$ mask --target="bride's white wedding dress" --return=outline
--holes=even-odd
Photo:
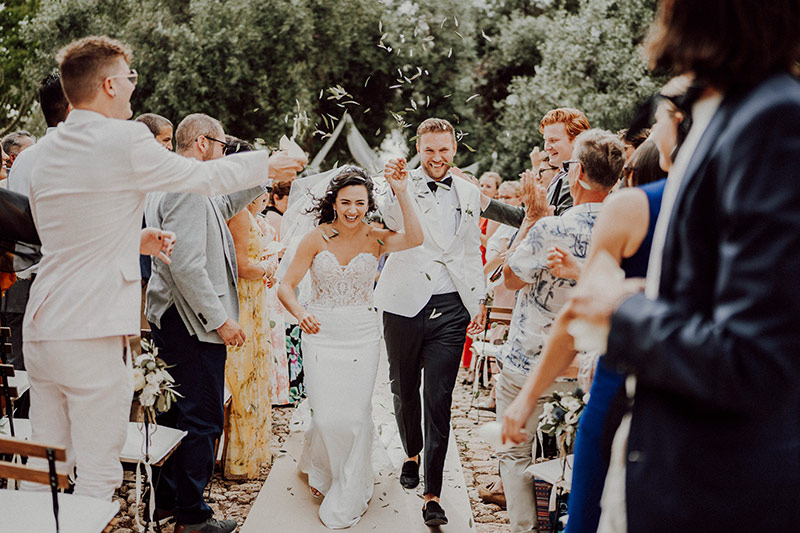
[[[373,307],[373,287],[378,261],[372,253],[359,253],[346,265],[340,265],[334,254],[326,249],[315,256],[310,268],[311,296],[306,308],[321,322],[320,332],[312,335],[304,334],[302,338],[306,389],[312,417],[305,435],[305,442],[300,468],[308,474],[309,485],[325,495],[319,510],[320,519],[329,528],[347,528],[357,523],[366,509],[373,492],[374,474],[371,459],[374,429],[371,404],[380,350],[378,316]]]

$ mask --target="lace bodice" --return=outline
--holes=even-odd
[[[333,308],[363,306],[373,306],[373,289],[378,261],[373,254],[364,252],[357,255],[346,265],[340,265],[335,255],[328,250],[323,250],[314,257],[310,270],[311,286],[311,296],[308,306],[320,306],[328,308]]]

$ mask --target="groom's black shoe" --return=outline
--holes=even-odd
[[[419,463],[412,460],[406,460],[402,466],[400,478],[400,482],[403,487],[408,489],[412,489],[417,487],[420,481],[419,474]]]
[[[437,501],[429,500],[422,509],[423,518],[426,525],[431,527],[444,525],[448,523],[448,520],[443,509]]]

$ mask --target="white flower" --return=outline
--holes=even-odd
[[[579,417],[577,413],[573,411],[569,411],[565,416],[564,422],[569,425],[567,426],[571,429],[572,425],[576,423],[579,419]]]
[[[164,412],[168,411],[171,405],[170,398],[168,394],[161,394],[157,399],[155,405],[156,409],[160,412]]]
[[[148,384],[160,385],[162,378],[162,374],[160,370],[155,370],[147,374],[145,379]]]
[[[139,401],[143,407],[152,407],[160,391],[159,385],[147,384],[142,390],[140,394]]]
[[[143,353],[135,358],[134,362],[135,366],[139,367],[143,366],[144,362],[148,360],[152,360],[152,358],[151,354],[147,353]]]
[[[145,377],[143,371],[136,367],[133,371],[133,381],[134,391],[138,391],[142,389],[145,385]]]
[[[585,393],[582,399],[582,401],[585,403],[583,404],[588,404],[590,397],[590,393],[588,392],[586,393]]]
[[[548,402],[543,405],[543,416],[548,416],[552,414],[554,407],[552,403]]]
[[[563,398],[561,402],[564,409],[570,412],[576,411],[581,408],[581,404],[579,400],[572,396],[567,396]]]

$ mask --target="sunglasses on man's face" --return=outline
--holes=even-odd
[[[131,69],[131,70],[128,74],[112,76],[108,76],[107,79],[111,79],[126,78],[131,83],[135,86],[138,81],[138,74],[135,69]]]
[[[214,138],[207,135],[202,136],[211,141],[219,143],[223,146],[223,150],[224,150],[228,147],[228,143],[225,141]]]
[[[563,162],[562,165],[564,172],[569,172],[570,166],[573,164],[580,164],[580,161],[576,160],[569,160]]]

